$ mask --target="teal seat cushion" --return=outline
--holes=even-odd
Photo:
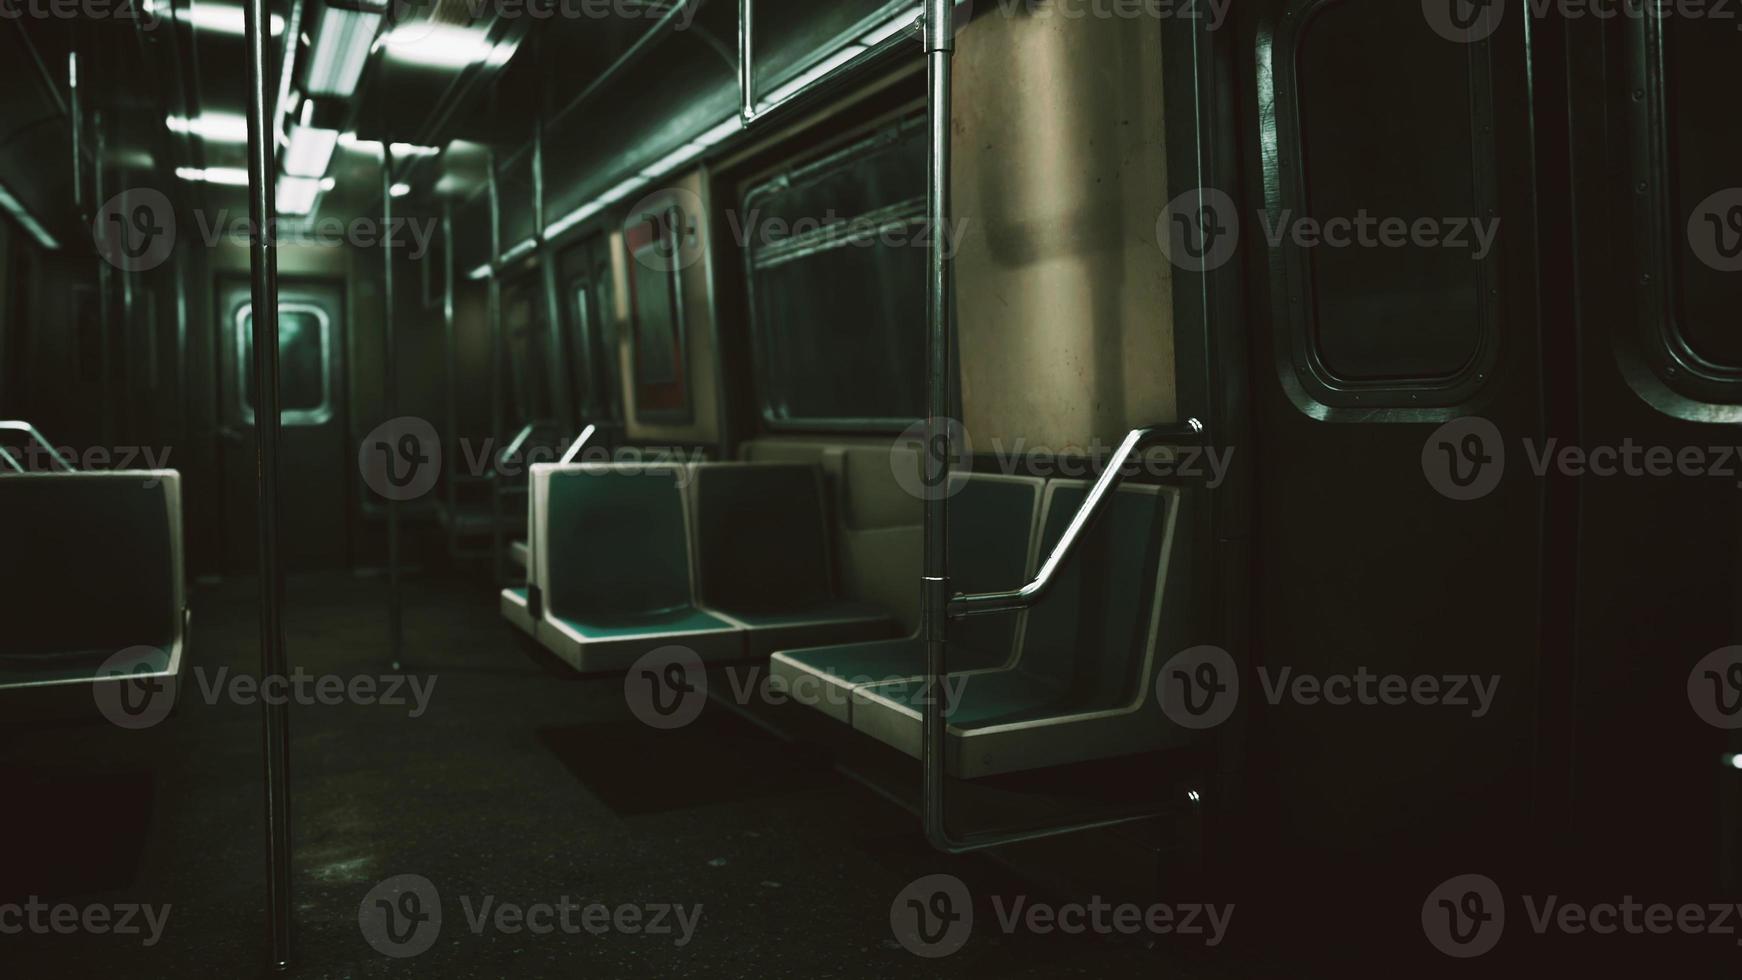
[[[839,621],[880,621],[889,619],[887,612],[877,605],[847,600],[822,600],[791,608],[768,612],[730,612],[733,618],[754,629],[773,629]]]
[[[637,639],[664,633],[689,633],[713,631],[731,631],[736,629],[731,623],[689,606],[621,616],[609,616],[583,620],[560,616],[553,617],[590,640]]]
[[[959,700],[949,716],[951,727],[966,730],[1020,722],[1072,713],[1081,706],[1074,703],[1071,692],[1055,683],[1015,670],[992,670],[963,676],[952,672],[951,689],[959,692]],[[923,680],[899,680],[870,686],[866,691],[889,700],[917,717],[923,715],[924,707],[920,700],[925,686]]]

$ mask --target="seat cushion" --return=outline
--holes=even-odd
[[[552,616],[589,640],[613,640],[660,635],[716,631],[732,631],[737,628],[731,623],[693,607],[687,606],[674,609],[620,616],[600,617],[584,620],[568,617]]]

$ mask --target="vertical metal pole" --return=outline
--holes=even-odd
[[[488,286],[488,321],[491,349],[491,376],[490,383],[491,417],[489,489],[491,497],[492,529],[491,562],[492,580],[500,584],[502,580],[502,525],[503,517],[499,455],[502,449],[504,408],[503,403],[504,346],[503,341],[500,272],[498,261],[501,254],[500,203],[495,152],[491,151],[487,158],[488,171],[487,186],[490,215],[490,254],[491,274]]]
[[[112,299],[114,266],[108,260],[100,259],[96,262],[97,274],[97,298],[99,326],[99,359],[101,383],[100,412],[100,429],[102,442],[107,446],[115,446],[114,430],[116,414],[111,397],[115,359],[113,355],[113,304]],[[106,152],[103,113],[95,112],[92,118],[96,164],[92,170],[95,199],[101,203],[106,193],[104,169],[101,162]]]
[[[948,564],[948,485],[951,451],[949,430],[951,362],[951,262],[941,243],[950,213],[951,70],[954,45],[953,0],[926,0],[923,38],[928,67],[930,149],[928,183],[928,215],[932,240],[928,255],[928,327],[926,376],[928,407],[923,452],[926,494],[923,525],[924,559],[921,626],[927,653],[927,694],[923,724],[923,821],[928,840],[943,849],[950,845],[943,804],[947,776],[944,702],[950,586]]]
[[[253,232],[250,244],[253,315],[252,333],[257,392],[256,435],[258,506],[258,566],[260,597],[261,683],[287,683],[283,603],[283,581],[279,543],[279,448],[281,415],[275,223],[274,142],[268,120],[266,87],[268,18],[266,0],[246,0],[244,5],[248,76],[247,106],[249,202]],[[287,706],[282,699],[262,699],[268,872],[268,919],[271,967],[280,970],[288,968],[290,957],[291,901],[291,850],[287,770],[289,747]]]
[[[754,19],[753,0],[739,0],[739,61],[741,108],[741,120],[746,126],[753,120],[755,113],[755,99],[753,62]]]
[[[382,243],[383,265],[384,404],[386,419],[398,418],[398,350],[395,319],[395,284],[393,247],[392,160],[390,145],[385,139],[382,144],[382,162],[381,181],[383,225]],[[400,667],[403,638],[403,604],[401,588],[399,500],[391,498],[387,502],[388,565],[389,583],[389,638],[390,658],[395,671]]]
[[[68,54],[68,76],[72,146],[72,180],[75,209],[82,221],[89,219],[84,189],[83,144],[83,122],[82,101],[80,93],[78,53],[76,49]],[[56,91],[55,87],[50,85],[50,92]],[[23,31],[23,23],[19,21],[19,27]]]
[[[443,325],[446,355],[446,439],[458,439],[457,380],[457,357],[455,324],[456,304],[456,258],[451,203],[444,198],[442,219],[444,263]],[[457,463],[460,452],[457,444],[448,447],[444,455],[446,471],[445,491],[448,513],[448,543],[450,555],[456,550],[456,534],[458,526]]]

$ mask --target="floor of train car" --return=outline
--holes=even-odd
[[[297,976],[401,976],[884,977],[907,973],[1000,977],[1222,976],[1230,964],[1160,944],[1154,937],[1043,936],[977,927],[967,948],[944,960],[919,960],[892,939],[889,902],[910,880],[943,871],[961,877],[977,897],[976,922],[996,922],[987,895],[1044,894],[984,858],[940,856],[926,847],[913,816],[728,711],[708,710],[689,728],[661,733],[636,722],[624,702],[622,679],[566,676],[527,651],[498,617],[491,591],[473,582],[431,577],[407,583],[405,673],[435,677],[425,716],[410,719],[411,706],[292,706]],[[0,774],[9,790],[0,825],[9,854],[0,900],[172,906],[160,943],[116,936],[5,936],[9,976],[239,976],[260,973],[265,900],[258,705],[206,700],[195,673],[258,669],[254,583],[236,580],[195,590],[189,668],[173,719],[141,734],[100,724],[9,733],[0,749]],[[312,674],[385,674],[385,588],[379,580],[336,574],[291,580],[287,621],[292,662]],[[461,912],[460,895],[509,902],[700,903],[704,910],[692,942],[679,949],[669,937],[473,934]],[[388,959],[367,946],[358,926],[359,902],[381,880],[407,872],[426,876],[440,891],[444,925],[434,948],[409,960]]]

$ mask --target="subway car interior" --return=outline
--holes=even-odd
[[[825,977],[1736,976],[1742,953],[1742,134],[1735,108],[1742,5],[1683,0],[0,0],[0,974],[19,977]]]

